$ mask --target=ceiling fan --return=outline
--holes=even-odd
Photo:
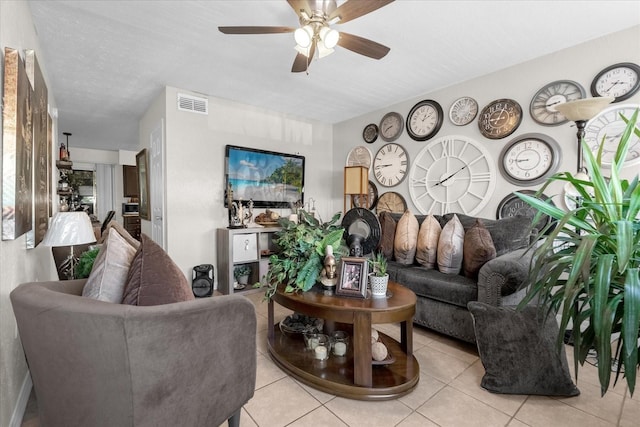
[[[337,23],[342,24],[372,12],[394,1],[395,0],[347,0],[338,7],[335,0],[286,0],[299,17],[300,27],[296,28],[283,26],[222,26],[217,28],[224,34],[259,34],[294,33],[298,53],[292,67],[292,72],[302,72],[307,70],[317,51],[319,59],[333,52],[333,48],[337,45],[356,53],[375,59],[380,59],[388,53],[390,48],[376,42],[354,35],[332,29],[331,25]]]

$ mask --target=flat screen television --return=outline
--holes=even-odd
[[[225,190],[231,185],[234,201],[242,200],[246,202],[251,199],[257,208],[292,208],[296,203],[302,206],[304,199],[304,187],[305,157],[303,156],[230,145],[226,145],[225,154]],[[225,193],[225,206],[227,206],[227,197]]]

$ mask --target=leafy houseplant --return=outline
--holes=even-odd
[[[372,270],[372,274],[377,277],[383,277],[387,275],[387,268],[388,266],[386,258],[382,252],[378,252],[373,255],[371,260]]]
[[[265,277],[266,290],[265,296],[268,300],[275,294],[277,286],[282,283],[286,285],[285,292],[306,291],[312,288],[320,276],[327,245],[331,245],[337,262],[343,254],[348,253],[343,237],[344,229],[337,224],[341,214],[337,212],[330,221],[323,223],[310,214],[303,210],[298,210],[298,223],[283,218],[279,220],[282,230],[275,233],[275,242],[280,251],[270,257],[270,266]],[[257,288],[263,284],[255,284]]]
[[[629,390],[633,395],[639,363],[638,348],[640,317],[640,187],[638,175],[630,182],[620,177],[632,135],[640,136],[640,129],[636,126],[638,115],[637,109],[629,120],[623,117],[627,125],[620,137],[619,144],[608,177],[603,174],[601,158],[604,142],[600,146],[600,150],[595,157],[583,141],[582,147],[590,180],[578,179],[570,173],[561,173],[554,176],[542,187],[541,192],[553,181],[562,181],[572,184],[578,195],[576,208],[567,212],[547,202],[522,194],[517,195],[533,207],[557,220],[557,226],[552,230],[547,226],[548,236],[540,235],[541,240],[531,248],[534,252],[529,281],[531,287],[521,306],[537,297],[547,310],[562,310],[558,343],[560,347],[566,330],[571,329],[574,343],[574,361],[577,375],[578,364],[583,365],[590,349],[594,349],[597,355],[601,395],[605,394],[609,386],[613,358],[619,361],[615,379],[619,377],[622,363]],[[617,338],[618,342],[612,352],[612,342]]]
[[[95,248],[84,252],[80,257],[76,266],[75,267],[75,278],[80,279],[89,277],[93,267],[93,265],[98,254],[100,249],[99,248]]]
[[[387,260],[382,252],[376,252],[371,259],[372,271],[369,278],[371,287],[372,297],[386,297],[389,276],[387,273]]]
[[[249,265],[245,264],[241,264],[241,265],[236,266],[234,270],[234,276],[237,281],[241,284],[246,284],[248,280],[248,277],[251,273],[251,269]]]

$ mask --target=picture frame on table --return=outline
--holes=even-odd
[[[336,289],[336,294],[339,295],[360,298],[366,298],[367,293],[368,265],[368,261],[366,258],[356,257],[343,257],[341,260],[340,272]]]
[[[147,149],[145,148],[136,154],[136,163],[138,175],[139,191],[139,218],[147,220],[151,220],[150,206],[149,173],[149,167]]]

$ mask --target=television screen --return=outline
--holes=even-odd
[[[304,199],[304,180],[305,160],[304,156],[288,154],[243,147],[227,145],[225,152],[225,189],[229,188],[230,183],[233,194],[233,200],[253,201],[255,208],[291,208],[297,203],[302,206]],[[225,207],[227,204],[227,198],[225,194]]]

